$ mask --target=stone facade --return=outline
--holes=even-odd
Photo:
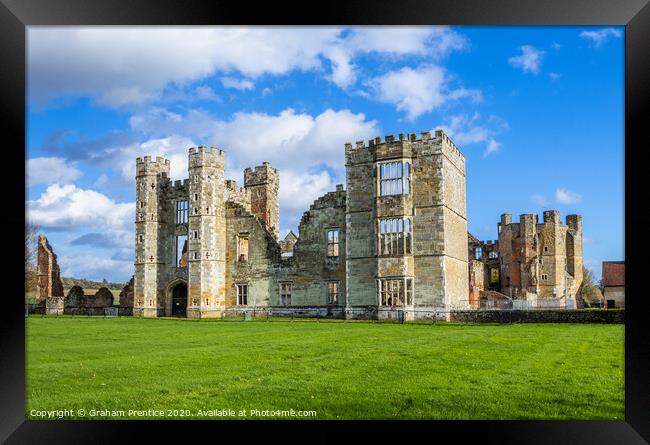
[[[45,236],[39,235],[38,239],[37,254],[37,297],[36,302],[40,305],[45,305],[48,299],[54,297],[59,297],[63,300],[64,292],[62,282],[60,276],[60,270],[57,261],[57,257]],[[58,307],[61,302],[57,302],[54,306]]]
[[[300,222],[298,238],[292,232],[282,241],[278,241],[280,174],[267,163],[244,171],[244,188],[237,188],[235,181],[224,179],[224,152],[216,148],[198,147],[189,150],[189,179],[172,182],[169,178],[169,160],[147,156],[136,160],[136,227],[134,293],[134,316],[184,316],[198,318],[221,316],[225,313],[255,311],[277,315],[303,314],[359,318],[392,318],[405,309],[416,309],[440,317],[448,317],[448,310],[468,308],[468,243],[465,186],[465,158],[445,133],[437,131],[433,137],[428,133],[393,136],[345,145],[347,188],[340,185],[313,203]]]
[[[518,223],[512,223],[512,214],[503,214],[497,226],[499,236],[498,241],[482,242],[470,235],[469,254],[475,269],[470,276],[470,287],[474,292],[484,290],[498,291],[513,300],[527,300],[533,302],[535,307],[553,307],[576,308],[576,294],[583,280],[582,237],[582,217],[578,215],[567,215],[564,225],[560,220],[560,213],[554,209],[543,212],[543,222],[539,222],[537,214],[522,214]],[[482,264],[488,281],[488,285],[477,278]]]

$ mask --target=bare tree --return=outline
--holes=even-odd
[[[596,281],[593,271],[587,267],[583,266],[583,280],[578,290],[577,295],[583,300],[585,307],[590,307],[590,303],[602,299],[602,294]]]

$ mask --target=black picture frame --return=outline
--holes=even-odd
[[[625,246],[627,284],[625,342],[625,421],[509,421],[355,422],[332,424],[327,422],[133,421],[25,421],[25,331],[24,300],[18,296],[24,291],[21,278],[10,284],[11,278],[21,276],[18,252],[22,251],[17,234],[24,229],[24,212],[5,212],[0,222],[5,237],[4,276],[3,299],[0,327],[0,398],[0,440],[10,443],[77,443],[151,440],[153,434],[179,440],[198,440],[200,433],[210,434],[216,440],[226,440],[222,432],[237,432],[243,439],[256,432],[270,440],[274,438],[306,440],[343,437],[354,429],[362,428],[364,434],[394,435],[395,439],[434,440],[448,434],[456,441],[472,437],[483,442],[540,444],[545,443],[644,443],[650,440],[650,341],[644,330],[648,313],[644,306],[646,286],[642,285],[642,266],[643,230],[650,227],[644,158],[649,146],[648,115],[650,100],[650,7],[647,0],[628,0],[613,2],[605,0],[502,0],[498,1],[456,0],[429,2],[424,0],[380,1],[365,0],[316,4],[301,3],[295,4],[157,0],[103,0],[0,0],[0,122],[5,170],[5,210],[26,205],[15,192],[24,182],[24,170],[12,167],[25,163],[26,131],[25,123],[26,25],[217,25],[238,24],[261,25],[436,25],[625,25]]]

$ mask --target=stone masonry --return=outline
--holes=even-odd
[[[470,277],[470,287],[475,290],[497,290],[511,299],[536,301],[540,307],[544,302],[552,302],[561,307],[576,308],[576,294],[583,280],[582,239],[582,217],[578,215],[568,215],[562,224],[558,210],[548,210],[543,212],[543,221],[539,222],[537,214],[522,214],[517,222],[512,222],[512,214],[503,214],[497,226],[498,232],[498,241],[481,242],[472,237],[469,246],[470,259],[475,266],[475,272]],[[479,274],[480,267],[484,267],[484,275],[479,279]]]
[[[63,307],[64,291],[60,276],[60,270],[57,261],[57,257],[45,236],[39,235],[38,239],[37,258],[37,304],[46,306],[48,313],[58,314],[63,312]]]
[[[426,317],[448,317],[448,310],[468,308],[468,242],[465,187],[465,158],[443,131],[437,131],[433,137],[429,132],[380,138],[345,145],[346,183],[315,201],[301,218],[299,233],[278,241],[280,173],[267,163],[244,170],[244,187],[238,188],[235,181],[224,179],[224,150],[200,146],[189,150],[189,179],[171,182],[169,159],[145,157],[136,159],[136,223],[134,293],[134,316],[219,317],[226,313],[254,311],[279,315],[313,315],[358,318],[391,318],[406,314],[427,313]]]

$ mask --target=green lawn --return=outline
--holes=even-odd
[[[197,418],[199,410],[316,410],[316,418],[337,419],[366,418],[443,419],[624,419],[624,325],[548,324],[479,325],[444,324],[402,324],[329,321],[203,321],[164,319],[65,317],[29,316],[27,322],[27,418],[36,418],[30,410],[84,409],[88,419],[90,410],[190,410],[190,415]],[[217,419],[222,413],[209,413]]]

